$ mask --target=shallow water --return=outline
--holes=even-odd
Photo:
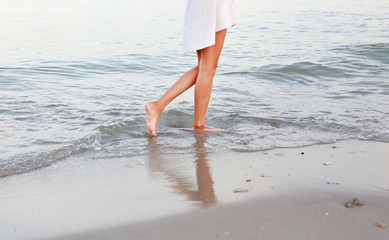
[[[36,1],[19,0],[4,2],[0,12],[0,139],[0,177],[27,172],[76,156],[100,159],[145,155],[151,150],[145,127],[144,104],[161,96],[196,60],[195,54],[182,54],[181,46],[183,16],[185,1],[125,0],[108,1],[104,0]],[[210,134],[204,144],[208,152],[232,151],[258,151],[282,147],[292,147],[333,142],[345,139],[363,139],[389,142],[389,2],[382,0],[338,1],[330,0],[318,1],[296,0],[257,1],[237,0],[240,24],[229,30],[214,85],[214,89],[207,116],[207,125],[223,128],[226,132]],[[193,117],[193,91],[189,90],[170,104],[162,115],[158,127],[158,148],[165,153],[188,153],[196,151],[194,134],[188,131]]]

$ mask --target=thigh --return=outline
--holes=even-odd
[[[203,65],[212,65],[217,64],[219,58],[223,47],[225,38],[227,32],[227,28],[222,30],[215,33],[215,44],[211,46],[197,51],[198,58],[199,62],[199,66]]]

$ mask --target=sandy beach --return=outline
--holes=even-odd
[[[388,239],[389,231],[376,225],[389,223],[389,180],[388,143],[350,140],[328,145],[318,145],[301,148],[277,149],[260,152],[236,152],[207,154],[202,148],[201,138],[197,139],[198,154],[164,154],[159,152],[157,138],[149,139],[150,153],[147,158],[127,159],[109,159],[102,161],[71,159],[31,173],[1,179],[0,228],[4,239],[283,239]],[[356,197],[360,199],[362,206],[344,207],[345,203]]]
[[[172,101],[159,118],[156,137],[149,137],[146,125],[145,103],[159,99],[185,72],[199,64],[196,51],[183,54],[183,30],[186,2],[181,0],[162,1],[150,0],[115,1],[63,0],[8,1],[0,10],[0,122],[0,240],[43,239],[212,239],[295,240],[308,239],[356,239],[389,240],[389,230],[384,224],[389,225],[389,78],[389,1],[377,0],[343,1],[330,0],[314,1],[307,0],[235,1],[240,23],[228,30],[212,89],[212,97],[207,111],[206,124],[226,131],[203,134],[190,131],[194,117],[194,91],[189,90]],[[363,205],[346,208],[345,204],[355,198],[361,199]]]
[[[99,230],[94,232],[65,237],[59,239],[259,239],[388,239],[388,229],[379,229],[376,225],[377,220],[388,222],[388,195],[372,194],[354,192],[350,193],[316,192],[311,193],[286,193],[262,198],[205,210],[201,210],[186,214],[104,230]],[[344,195],[353,196],[357,194],[362,197],[370,205],[360,209],[344,209],[342,202],[349,199]]]

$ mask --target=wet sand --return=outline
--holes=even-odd
[[[194,211],[189,213],[121,227],[103,230],[61,238],[62,239],[191,239],[302,239],[373,239],[381,240],[388,239],[388,229],[382,229],[376,226],[377,222],[388,221],[389,200],[387,194],[369,193],[358,193],[367,203],[364,207],[347,209],[343,207],[343,202],[348,200],[347,196],[355,196],[355,192],[351,193],[315,192],[305,192],[285,193],[268,197],[260,198],[240,203],[217,207],[205,210]]]
[[[237,152],[208,154],[204,145],[207,135],[197,134],[194,146],[197,150],[196,154],[163,154],[159,149],[158,138],[149,138],[149,155],[132,159],[109,159],[102,161],[80,158],[70,159],[32,173],[1,179],[0,184],[2,191],[0,202],[0,232],[8,239],[199,239],[388,239],[389,229],[378,228],[377,223],[389,224],[389,160],[389,143],[350,140],[328,145],[318,145],[301,148],[279,149],[262,152],[241,153]],[[363,206],[344,207],[345,203],[357,197],[363,202]]]

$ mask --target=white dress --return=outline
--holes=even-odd
[[[215,44],[215,33],[219,31],[237,24],[238,22],[234,1],[235,0],[187,0],[186,7],[184,24],[183,47],[184,52],[199,50],[211,46]]]

